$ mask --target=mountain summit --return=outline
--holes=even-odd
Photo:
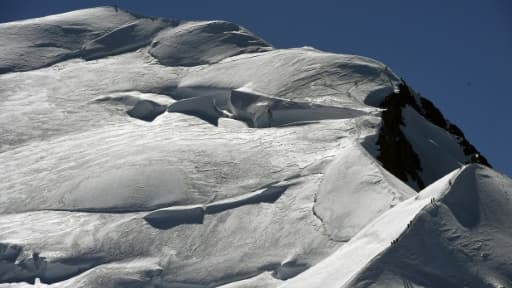
[[[512,214],[512,180],[492,170],[491,165],[465,137],[462,131],[443,116],[431,101],[419,95],[384,64],[366,57],[328,53],[311,48],[278,49],[244,28],[226,21],[183,21],[144,17],[113,7],[99,7],[40,18],[0,24],[0,172],[0,287],[22,287],[35,283],[52,287],[158,287],[195,288],[218,287],[373,287],[512,287],[512,231],[508,220]]]

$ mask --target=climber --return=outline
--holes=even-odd
[[[475,153],[472,158],[471,161],[473,163],[480,163],[481,161],[480,157],[478,153]]]
[[[272,127],[273,116],[272,114],[271,105],[269,104],[267,105],[268,121],[268,127]]]

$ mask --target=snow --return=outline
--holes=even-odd
[[[152,101],[148,100],[141,100],[136,103],[131,109],[127,111],[127,114],[132,117],[146,121],[150,122],[163,113],[167,110],[167,106],[161,105]]]
[[[417,195],[420,197],[414,197],[401,203],[389,210],[367,225],[348,242],[333,254],[304,273],[284,283],[281,287],[344,287],[376,257],[390,247],[393,240],[397,239],[407,226],[421,210],[423,208],[430,203],[431,198],[437,196],[445,185],[442,185],[453,175],[447,175],[437,183],[431,185],[429,190],[424,190]]]
[[[264,189],[259,190],[255,192],[228,199],[217,201],[209,204],[205,206],[205,213],[210,214],[220,213],[229,209],[233,209],[241,206],[246,205],[261,203],[273,203],[293,184],[291,183],[289,184],[281,183],[278,185],[272,185]]]
[[[134,50],[141,47],[148,45],[154,35],[161,30],[176,24],[158,19],[140,19],[128,24],[124,25],[109,32],[84,44],[80,52],[80,53],[84,59],[90,59],[99,58],[103,56],[107,56]]]
[[[184,224],[202,224],[204,220],[204,207],[196,205],[189,206],[180,206],[160,209],[150,212],[143,218],[152,226],[159,229],[170,229],[176,226]]]
[[[80,173],[83,177],[76,176],[72,181],[66,182],[56,189],[55,193],[60,196],[64,209],[113,211],[124,210],[133,210],[148,209],[166,204],[185,202],[188,197],[185,188],[183,171],[163,163],[155,163],[150,166],[129,165],[112,169],[102,169],[100,173],[88,170],[84,167]]]
[[[416,196],[397,205],[372,222],[332,255],[310,269],[278,287],[387,287],[407,283],[413,287],[454,287],[450,285],[465,284],[494,287],[508,287],[511,283],[510,248],[512,248],[509,231],[511,223],[503,221],[511,212],[512,203],[510,197],[512,181],[484,166],[472,165],[456,170],[424,189]]]
[[[102,7],[98,8],[87,9],[56,15],[22,21],[0,24],[0,36],[3,40],[0,47],[0,72],[25,71],[47,66],[68,59],[78,56],[82,45],[105,33],[136,20],[136,17],[123,11],[117,11],[112,7]]]
[[[221,288],[242,288],[247,287],[260,288],[275,287],[281,283],[282,281],[273,277],[272,277],[271,273],[265,272],[261,274],[252,278],[240,281],[235,282],[221,286],[218,287]]]
[[[202,97],[195,97],[189,98],[175,102],[168,108],[168,112],[174,112],[181,113],[197,117],[213,125],[218,126],[218,119],[223,116],[222,109],[216,105],[216,101],[214,101],[220,97],[210,97],[204,96]]]
[[[414,148],[420,159],[421,165],[423,170],[420,174],[425,183],[431,183],[453,170],[469,162],[469,156],[464,155],[455,137],[442,129],[428,122],[414,110],[407,106],[402,113],[406,125],[402,129],[403,133]]]
[[[215,63],[228,57],[244,53],[268,51],[272,49],[269,45],[248,31],[235,24],[224,21],[210,21],[206,22],[187,22],[175,28],[168,29],[159,34],[153,41],[149,53],[157,59],[161,64],[169,66],[192,66]]]
[[[326,169],[323,183],[319,188],[315,205],[315,212],[323,221],[332,238],[342,241],[347,241],[374,219],[397,204],[415,195],[417,193],[381,167],[361,146],[356,143],[346,141],[335,158]]]
[[[376,158],[379,152],[375,144],[381,124],[381,102],[401,81],[385,64],[362,56],[333,54],[310,48],[276,49],[243,27],[224,21],[179,21],[138,16],[112,7],[101,7],[0,25],[0,175],[0,287],[21,287],[33,282],[42,287],[401,287],[452,287],[469,279],[478,285],[511,286],[511,179],[478,165],[462,166],[468,160],[452,135],[432,124],[408,107],[403,107],[403,132],[422,162],[421,176],[432,184],[418,194],[382,167]]]
[[[512,181],[504,176],[484,166],[470,165],[458,171],[454,177],[448,180],[434,205],[427,206],[401,238],[394,249],[383,255],[371,266],[374,276],[384,270],[389,274],[395,274],[393,278],[402,279],[429,287],[445,287],[457,285],[488,287],[507,287],[511,285],[511,258],[510,224],[500,221],[510,215],[511,208],[510,192]],[[393,273],[397,268],[403,270],[400,276]],[[373,287],[387,287],[376,281]],[[426,275],[420,280],[418,275]],[[382,269],[384,265],[388,268]]]
[[[252,205],[262,203],[274,203],[292,184],[279,183],[281,185],[275,185],[250,193],[202,205],[176,206],[155,210],[147,214],[144,218],[148,223],[154,227],[161,229],[169,229],[179,225],[196,223],[197,224],[202,224],[204,219],[204,214],[215,214],[246,205]]]

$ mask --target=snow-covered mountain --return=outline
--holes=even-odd
[[[34,19],[0,24],[0,213],[0,287],[25,287],[34,283],[46,287],[224,287],[374,287],[512,287],[512,180],[495,171],[455,125],[449,122],[429,100],[421,97],[382,63],[361,56],[326,53],[312,48],[277,49],[239,25],[223,21],[180,21],[138,16],[113,7],[100,7]]]

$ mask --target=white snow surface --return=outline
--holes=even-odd
[[[509,287],[512,282],[510,277],[512,270],[511,262],[512,254],[508,253],[512,247],[509,218],[512,210],[512,180],[486,167],[473,164],[456,170],[424,189],[418,195],[399,204],[373,221],[336,252],[312,268],[279,287]]]
[[[100,7],[21,21],[0,24],[0,254],[0,287],[111,287],[241,288],[249,287],[512,287],[512,199],[512,179],[480,165],[464,165],[467,159],[454,136],[432,124],[408,106],[403,109],[403,132],[422,162],[421,175],[428,187],[418,192],[386,170],[377,159],[379,148],[375,144],[381,125],[381,103],[401,81],[386,65],[365,57],[322,52],[311,48],[277,49],[243,27],[224,21],[183,21],[144,17],[113,7]]]

